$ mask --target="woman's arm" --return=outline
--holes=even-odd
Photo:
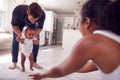
[[[87,62],[83,67],[78,70],[79,73],[85,73],[98,70],[95,63],[91,60]]]
[[[59,77],[64,76],[71,73],[76,72],[81,68],[82,68],[85,63],[90,59],[90,55],[87,53],[91,51],[89,51],[89,47],[92,47],[87,45],[89,44],[86,44],[86,41],[85,43],[82,41],[78,41],[74,47],[70,55],[63,61],[62,62],[62,63],[45,72],[45,73],[40,74],[40,73],[35,74],[31,75],[29,75],[33,78],[31,79],[37,80],[38,79],[39,80],[43,78],[55,78]]]

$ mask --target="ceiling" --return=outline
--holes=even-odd
[[[40,5],[46,10],[51,10],[59,14],[73,14],[75,10],[76,10],[80,9],[82,5],[86,0],[37,0]]]

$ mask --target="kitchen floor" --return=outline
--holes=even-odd
[[[20,59],[21,59],[19,55],[18,64],[17,63],[18,67],[16,69],[12,70],[8,69],[8,65],[9,67],[12,63],[11,62],[11,52],[10,52],[11,50],[10,49],[4,50],[0,50],[0,80],[31,80],[30,77],[27,76],[30,74],[39,72],[43,72],[47,70],[53,66],[59,63],[64,59],[70,54],[70,51],[69,50],[65,50],[61,47],[63,46],[56,45],[58,46],[48,46],[40,47],[39,53],[38,55],[38,59],[37,63],[44,67],[44,69],[35,69],[34,67],[34,71],[30,71],[29,66],[29,62],[27,59],[25,63],[26,68],[26,72],[21,72]],[[93,71],[95,72],[85,73],[73,73],[64,77],[58,78],[48,78],[42,80],[102,80],[100,76],[100,73],[97,71]]]

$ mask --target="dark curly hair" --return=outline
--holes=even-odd
[[[30,4],[28,8],[28,13],[35,18],[37,18],[41,17],[42,13],[42,10],[38,3],[33,2],[33,3]]]
[[[105,30],[109,30],[119,35],[120,35],[120,0],[111,0],[107,6],[106,6],[101,14],[98,19],[98,27],[99,25],[98,29]]]
[[[100,16],[101,12],[101,11],[104,7],[109,1],[110,0],[88,0],[83,6],[81,12],[81,23],[84,23],[86,19],[86,17],[90,18],[90,20],[96,24],[97,22],[97,18],[99,14]]]

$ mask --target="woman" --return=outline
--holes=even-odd
[[[120,75],[119,77],[120,71],[120,30],[119,26],[120,18],[120,1],[111,1],[104,3],[108,5],[101,5],[103,4],[105,0],[89,0],[83,7],[81,12],[80,23],[80,31],[83,35],[83,38],[77,42],[72,51],[70,55],[60,64],[47,71],[44,73],[40,73],[29,75],[35,80],[40,80],[43,78],[55,78],[64,76],[77,71],[81,68],[86,64],[88,60],[92,60],[100,71],[103,77],[103,80],[120,80]],[[98,12],[100,15],[102,16],[98,16]],[[97,12],[95,15],[94,11]],[[94,17],[94,18],[91,17],[95,16]],[[101,15],[100,13],[101,11]]]

